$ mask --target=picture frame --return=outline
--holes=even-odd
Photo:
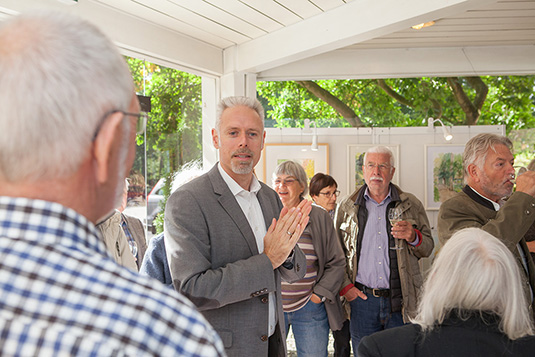
[[[283,162],[289,160],[294,160],[302,164],[309,180],[318,172],[329,174],[329,144],[319,142],[317,151],[311,151],[311,144],[295,143],[266,143],[264,148],[263,159],[263,182],[270,185],[272,175],[278,165]]]
[[[364,181],[362,167],[364,156],[367,150],[378,145],[372,144],[352,144],[348,145],[347,154],[348,164],[347,168],[348,176],[348,193],[350,194],[355,191],[356,188],[364,184]],[[399,185],[400,170],[399,159],[399,145],[381,145],[385,146],[391,150],[393,154],[395,162],[396,170],[392,179],[392,183]]]
[[[442,201],[443,202],[462,190],[464,184],[462,160],[462,155],[465,145],[430,145],[425,145],[425,210],[439,210]]]

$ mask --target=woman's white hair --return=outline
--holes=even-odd
[[[423,331],[429,331],[440,325],[450,312],[457,312],[461,317],[467,318],[469,313],[474,311],[494,313],[500,318],[499,329],[512,340],[528,335],[533,335],[534,331],[531,314],[528,310],[528,302],[524,292],[521,280],[521,272],[513,255],[503,243],[489,233],[477,228],[467,228],[455,233],[442,249],[434,263],[425,283],[417,315],[412,321],[422,327]]]
[[[308,194],[308,179],[305,171],[303,167],[298,163],[292,160],[288,160],[283,162],[276,167],[272,177],[274,182],[278,176],[282,175],[286,175],[295,177],[299,184],[303,187],[303,192],[299,194],[301,199]]]
[[[84,20],[70,14],[46,11],[40,11],[20,15],[2,24],[0,30],[0,107],[2,111],[0,122],[0,178],[10,182],[65,177],[75,172],[87,154],[98,126],[106,113],[111,110],[128,110],[134,91],[132,77],[123,56],[119,54],[114,44],[94,26]],[[122,127],[123,132],[128,132],[129,120],[123,120]]]

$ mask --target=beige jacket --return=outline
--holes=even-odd
[[[132,270],[138,271],[138,268],[135,259],[130,250],[126,236],[121,226],[121,212],[115,209],[115,213],[105,220],[97,225],[97,227],[100,231],[104,242],[108,250],[116,261],[120,264]]]

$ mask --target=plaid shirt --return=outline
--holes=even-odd
[[[74,211],[56,203],[22,198],[0,197],[0,355],[19,356],[43,355],[41,356],[64,355],[101,356],[105,355],[212,356],[224,355],[223,345],[216,333],[190,302],[181,295],[149,278],[141,276],[118,265],[109,255],[94,226],[84,217]]]

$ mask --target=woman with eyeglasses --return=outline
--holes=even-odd
[[[337,188],[338,187],[337,183],[332,176],[321,173],[316,173],[312,178],[309,185],[309,193],[315,205],[321,207],[331,214],[331,218],[334,218],[334,214],[336,206],[337,197],[339,196],[340,192]]]
[[[327,211],[334,220],[334,217],[337,201],[340,194],[337,183],[332,176],[322,173],[317,173],[311,178],[309,186],[309,194],[313,201],[315,206],[321,207]],[[333,330],[334,346],[334,357],[349,357],[351,352],[349,319],[345,318],[341,329],[337,331]]]
[[[313,206],[309,216],[309,222],[297,244],[305,254],[307,259],[307,272],[303,279],[294,283],[282,282],[281,289],[285,320],[287,332],[291,326],[294,335],[298,356],[328,356],[327,348],[329,337],[329,329],[336,330],[341,329],[344,318],[338,293],[340,289],[345,269],[345,257],[339,241],[336,235],[333,222],[329,214],[322,208]],[[282,163],[277,167],[273,176],[273,187],[278,194],[284,206],[289,209],[297,207],[308,191],[306,174],[302,166],[293,161],[287,161]]]

